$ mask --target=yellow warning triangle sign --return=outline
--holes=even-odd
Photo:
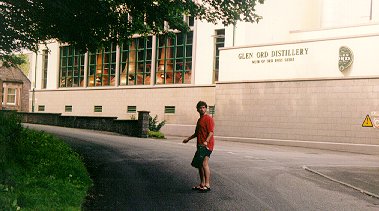
[[[362,122],[362,127],[373,127],[372,121],[371,120],[369,116],[370,115],[367,115],[363,123]]]

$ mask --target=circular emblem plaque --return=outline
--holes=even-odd
[[[339,70],[342,72],[349,68],[352,64],[354,59],[353,53],[351,49],[345,46],[343,46],[339,48],[339,64],[338,62]]]

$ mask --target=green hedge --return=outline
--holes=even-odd
[[[88,189],[93,184],[78,154],[73,151],[69,146],[62,141],[48,134],[27,129],[22,127],[16,113],[0,112],[0,210],[80,210]]]

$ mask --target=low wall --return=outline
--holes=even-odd
[[[63,116],[59,113],[38,113],[18,112],[21,116],[21,121],[24,123],[39,124],[75,128],[88,129],[114,132],[130,136],[141,137],[146,138],[149,124],[149,112],[145,111],[139,111],[138,114],[138,120],[117,120],[117,117],[105,117],[83,116]]]

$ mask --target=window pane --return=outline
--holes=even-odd
[[[189,58],[187,57],[192,57],[192,46],[187,46],[186,49],[186,57]]]
[[[177,45],[183,45],[183,36],[177,36]]]
[[[176,58],[182,58],[184,54],[183,51],[184,53],[184,48],[182,46],[178,46],[180,47],[177,47],[176,52]]]
[[[192,45],[193,41],[193,32],[188,32],[187,37],[186,45],[187,44],[188,44]]]

